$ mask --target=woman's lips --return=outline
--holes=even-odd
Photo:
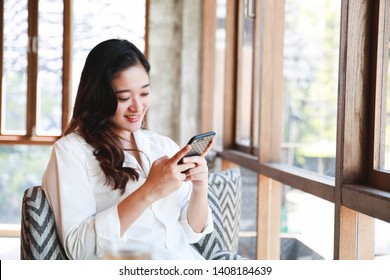
[[[140,120],[141,114],[136,114],[138,115],[125,115],[125,118],[131,122],[136,122]]]

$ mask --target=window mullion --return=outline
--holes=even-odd
[[[27,76],[28,74],[27,83],[27,111],[26,118],[27,116],[26,125],[26,135],[30,137],[35,135],[36,117],[37,86],[38,60],[38,56],[37,52],[38,48],[38,1],[29,1],[28,4],[28,65]]]
[[[70,72],[71,74],[71,0],[64,0],[64,20],[63,18],[64,26],[64,30],[63,35],[64,33],[63,44],[63,78],[62,83],[63,81],[62,102],[62,128],[61,126],[62,133],[64,133],[70,119],[71,111],[70,113],[71,107],[71,88],[70,84],[71,78]]]

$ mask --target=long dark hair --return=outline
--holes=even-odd
[[[65,131],[65,135],[75,131],[83,137],[94,149],[94,155],[99,162],[102,169],[105,175],[106,183],[112,185],[114,190],[119,189],[123,195],[127,183],[129,179],[138,180],[139,175],[133,168],[123,167],[124,158],[123,145],[121,140],[114,132],[112,128],[112,120],[117,108],[117,97],[112,82],[119,72],[133,66],[141,65],[149,75],[150,69],[149,63],[141,51],[134,45],[126,40],[111,39],[102,42],[93,48],[87,57],[81,76],[74,107],[72,118],[69,125]]]

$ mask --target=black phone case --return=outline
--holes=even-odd
[[[208,132],[204,133],[193,136],[189,141],[188,144],[191,145],[191,150],[183,157],[188,157],[192,156],[201,155],[203,152],[207,147],[216,134],[213,130]]]

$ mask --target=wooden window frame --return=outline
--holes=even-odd
[[[227,30],[225,83],[224,148],[218,155],[225,161],[225,166],[229,166],[229,162],[248,168],[258,173],[259,202],[258,206],[257,259],[277,259],[279,251],[279,226],[265,217],[272,215],[273,220],[280,220],[278,209],[265,202],[270,201],[277,204],[280,193],[280,184],[285,184],[333,203],[335,211],[334,230],[334,259],[372,259],[374,255],[374,217],[390,223],[390,174],[386,172],[379,172],[373,168],[375,123],[372,112],[379,112],[373,99],[377,93],[375,80],[377,71],[377,44],[376,40],[378,32],[379,7],[376,1],[364,1],[342,0],[341,5],[339,75],[336,162],[336,176],[332,178],[280,163],[280,148],[274,143],[280,143],[281,120],[278,116],[282,95],[276,78],[282,69],[282,57],[280,53],[283,42],[283,17],[284,0],[258,0],[256,11],[256,27],[261,26],[261,31],[256,40],[256,68],[256,81],[261,97],[259,150],[254,154],[235,145],[235,123],[237,44],[236,40],[238,31],[237,0],[227,0]],[[202,91],[202,98],[208,98],[212,92]],[[206,42],[213,29],[204,33]],[[203,116],[206,112],[202,110],[201,115],[204,122]]]
[[[37,86],[38,64],[38,53],[34,53],[30,51],[28,52],[27,85],[27,98],[26,131],[26,135],[10,135],[0,134],[0,145],[24,144],[50,145],[61,136],[40,136],[35,133],[37,111]],[[63,47],[62,90],[62,111],[61,128],[63,133],[68,123],[70,114],[70,72],[71,50],[71,0],[63,0],[64,7],[63,22]],[[32,38],[38,38],[38,19],[39,15],[38,6],[38,1],[28,1],[28,32],[29,44],[32,44]],[[1,34],[0,43],[1,47],[0,51],[1,55],[0,67],[2,76],[3,63],[2,59],[3,49],[3,29]],[[3,6],[1,6],[1,19],[3,23]],[[0,113],[1,115],[1,106]],[[1,132],[1,123],[0,130]]]

